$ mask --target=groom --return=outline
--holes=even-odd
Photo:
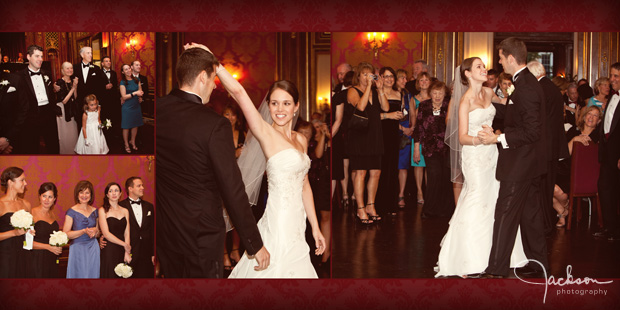
[[[224,205],[244,245],[248,255],[254,255],[258,263],[256,270],[265,270],[269,264],[269,254],[263,245],[245,190],[240,171],[236,162],[231,123],[206,105],[215,86],[216,67],[220,64],[213,54],[201,48],[187,47],[180,56],[176,66],[176,75],[180,88],[172,90],[168,95],[157,100],[156,157],[156,196],[157,206],[156,229],[157,242],[156,249],[162,272],[166,278],[223,278],[223,258],[226,232],[222,206]]]
[[[505,132],[498,136],[487,126],[477,134],[484,144],[501,143],[496,175],[501,184],[496,206],[492,245],[488,266],[483,276],[489,278],[506,277],[510,270],[510,258],[515,242],[517,231],[520,225],[524,251],[528,259],[538,261],[547,269],[547,252],[544,229],[544,217],[540,198],[541,176],[546,173],[545,137],[544,133],[545,123],[544,95],[542,87],[526,67],[527,51],[525,44],[519,39],[512,37],[504,40],[498,45],[500,61],[505,71],[513,76],[514,92],[510,94],[506,105],[497,105],[497,117],[504,119]],[[532,261],[521,272],[540,277],[543,267]]]

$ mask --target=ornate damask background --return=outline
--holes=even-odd
[[[1,156],[0,161],[0,171],[12,166],[16,166],[22,168],[26,177],[27,189],[24,197],[33,207],[39,205],[38,190],[40,185],[45,182],[52,182],[58,187],[58,197],[54,210],[61,228],[64,221],[66,211],[74,205],[74,187],[81,180],[88,180],[93,183],[95,196],[94,207],[102,207],[105,187],[109,182],[116,182],[121,185],[124,199],[127,195],[124,185],[126,178],[133,176],[138,176],[142,178],[145,187],[144,200],[154,202],[154,168],[155,162],[152,157],[142,156]]]

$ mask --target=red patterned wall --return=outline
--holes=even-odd
[[[423,42],[422,33],[418,32],[389,32],[385,33],[389,43],[387,49],[379,53],[377,59],[374,58],[374,53],[363,44],[367,41],[367,32],[334,32],[332,35],[332,45],[331,49],[332,57],[332,77],[336,80],[336,67],[341,63],[346,62],[353,66],[357,66],[360,62],[364,61],[369,62],[378,69],[384,66],[389,66],[395,69],[406,69],[411,75],[413,62],[421,58],[423,51]]]
[[[122,78],[121,66],[124,64],[130,64],[135,60],[139,60],[141,63],[141,74],[146,76],[148,78],[150,89],[154,90],[155,76],[155,32],[112,32],[110,39],[111,54],[113,69],[118,73],[119,83]],[[136,47],[135,57],[132,55],[131,50],[126,47],[126,42],[131,39],[136,39],[138,43]]]
[[[73,196],[74,186],[81,180],[88,180],[93,183],[95,196],[94,206],[99,208],[102,204],[105,187],[109,182],[118,182],[123,188],[123,195],[121,199],[126,199],[126,192],[124,188],[124,181],[131,176],[140,176],[144,183],[145,191],[144,200],[154,203],[154,161],[152,157],[142,156],[5,156],[0,159],[0,171],[12,166],[16,166],[22,168],[26,177],[27,189],[24,197],[33,207],[39,205],[38,190],[40,185],[45,182],[54,182],[58,189],[58,198],[54,210],[61,228],[63,224],[66,211],[75,204]]]
[[[276,71],[276,32],[213,32],[197,33],[191,32],[185,34],[185,43],[194,42],[206,45],[230,72],[239,74],[239,80],[254,103],[258,106],[260,102],[266,94],[270,85],[274,82]],[[219,98],[226,95],[226,91],[222,87],[218,87],[215,91],[214,98]],[[216,105],[218,100],[213,100]],[[219,111],[219,106],[214,107]]]

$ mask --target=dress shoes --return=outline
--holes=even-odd
[[[469,275],[464,276],[464,278],[469,279],[499,279],[504,278],[503,276],[499,275],[490,274],[485,272],[480,272],[482,273],[467,274]]]
[[[611,242],[615,241],[619,241],[620,239],[620,235],[616,234],[609,234],[609,237],[608,235],[607,240]]]
[[[531,268],[528,264],[526,266],[519,268],[516,269],[515,272],[518,276],[525,276],[529,278],[544,278],[545,276],[543,271]]]

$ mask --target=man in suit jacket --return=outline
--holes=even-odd
[[[18,136],[15,145],[15,153],[28,154],[39,154],[39,138],[43,137],[45,145],[45,152],[49,154],[59,154],[59,144],[58,131],[56,121],[56,106],[55,101],[56,97],[53,91],[53,84],[50,73],[41,69],[43,61],[43,48],[36,45],[32,45],[28,47],[27,56],[29,63],[27,68],[18,72],[17,74],[20,80],[19,84],[21,85],[18,90],[18,99],[19,103],[15,113],[14,129]]]
[[[157,237],[157,254],[163,275],[168,278],[189,277],[223,278],[223,252],[226,232],[222,206],[226,209],[244,245],[248,255],[254,255],[258,263],[258,270],[266,269],[269,264],[269,254],[264,246],[248,201],[240,171],[236,162],[230,121],[206,106],[215,85],[216,68],[219,63],[213,54],[201,48],[190,47],[179,56],[176,72],[180,88],[172,90],[168,95],[157,100],[156,149],[157,172],[156,195],[158,213],[156,221]]]
[[[17,86],[18,79],[15,75],[8,72],[0,71],[0,154],[11,154],[13,147],[11,144],[11,140],[15,140],[16,136],[16,132],[13,124],[15,115],[14,111],[18,105]],[[0,60],[2,57],[2,53],[0,48]]]
[[[154,264],[155,260],[154,255],[154,209],[152,204],[141,199],[144,194],[144,187],[141,178],[133,176],[127,179],[125,183],[128,198],[119,202],[119,205],[129,210],[130,219],[130,241],[132,257],[131,265],[134,270],[133,278],[154,278]]]
[[[618,91],[620,90],[620,61],[611,65],[610,74],[610,85],[612,88],[606,109],[603,114],[601,123],[602,127],[599,143],[599,152],[600,172],[598,183],[598,188],[604,224],[604,229],[594,234],[597,237],[606,237],[610,241],[616,241],[620,239],[620,218],[617,211],[620,203],[620,197],[617,192],[620,187],[620,110],[619,106],[620,96]]]
[[[570,157],[563,124],[564,123],[563,112],[564,104],[562,95],[560,90],[550,79],[546,77],[546,71],[543,65],[537,61],[532,61],[527,64],[527,67],[530,71],[538,80],[543,90],[545,98],[544,102],[546,123],[545,132],[547,142],[546,147],[547,170],[546,174],[542,179],[543,188],[541,197],[545,218],[545,225],[548,233],[553,229],[555,222],[555,212],[553,208],[553,198],[558,162],[561,159],[565,159]]]
[[[344,78],[347,72],[351,71],[352,69],[351,65],[347,63],[342,63],[338,65],[337,70],[337,75],[338,81],[339,83],[333,88],[332,95],[340,92],[346,88],[343,86]]]
[[[149,113],[152,113],[153,109],[152,103],[149,99],[149,85],[148,78],[144,75],[141,74],[141,62],[138,60],[134,60],[131,65],[132,72],[133,76],[140,80],[140,84],[145,95],[139,97],[139,102],[141,103],[142,111]]]
[[[419,74],[423,72],[428,72],[428,65],[426,61],[421,59],[420,60],[416,60],[413,65],[412,72],[412,77],[411,81],[407,82],[405,86],[405,87],[409,92],[412,96],[413,96],[417,95],[420,91],[416,89],[416,81]]]
[[[121,112],[120,97],[118,77],[115,71],[111,69],[111,58],[108,56],[104,56],[102,60],[102,67],[103,77],[105,81],[105,87],[102,93],[102,96],[99,101],[102,107],[102,111],[101,120],[110,119],[113,125],[111,130],[103,131],[106,133],[106,137],[111,134],[109,132],[114,133],[115,138],[121,138]]]
[[[530,73],[526,66],[527,52],[525,43],[515,38],[507,38],[498,45],[500,61],[507,73],[512,74],[515,88],[506,105],[498,109],[496,117],[504,118],[504,133],[497,135],[488,126],[477,134],[484,144],[501,143],[496,173],[500,186],[496,207],[492,246],[488,266],[485,272],[485,277],[504,277],[508,275],[510,267],[510,257],[520,225],[524,251],[528,259],[535,260],[547,268],[547,254],[540,194],[540,179],[547,169],[546,150],[544,93],[536,78]],[[539,264],[528,264],[528,273],[539,274],[542,268]]]
[[[87,95],[94,94],[100,101],[108,79],[104,77],[103,73],[99,67],[92,64],[92,48],[87,46],[80,48],[81,62],[74,65],[74,75],[78,77],[77,96],[75,101],[76,105],[75,110],[76,112],[74,116],[80,131],[82,127],[82,122],[83,106],[85,103],[84,99]]]

